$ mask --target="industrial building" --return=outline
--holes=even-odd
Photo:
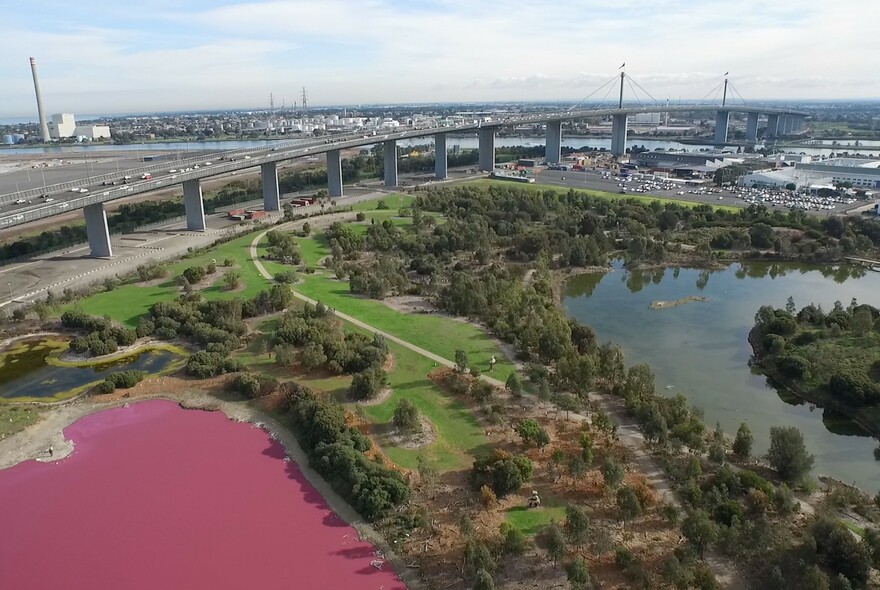
[[[74,114],[71,113],[53,114],[48,126],[51,139],[72,138],[70,137],[85,138],[91,140],[97,139],[110,138],[111,134],[109,126],[79,125],[76,124]]]
[[[796,170],[815,176],[829,178],[831,183],[835,185],[849,183],[856,189],[880,188],[880,160],[872,160],[865,158],[833,158],[814,162],[796,164]]]

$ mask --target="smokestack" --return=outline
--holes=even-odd
[[[32,73],[37,104],[39,120],[43,141],[48,143],[50,141],[50,137],[47,123],[43,107],[37,73],[35,58],[31,57],[30,62]]]

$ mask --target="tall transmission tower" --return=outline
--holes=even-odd
[[[274,106],[274,97],[273,93],[270,93],[270,111],[274,114],[275,107]]]
[[[308,108],[307,95],[306,88],[302,86],[302,101],[303,109],[307,114]]]

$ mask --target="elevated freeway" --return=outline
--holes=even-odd
[[[687,105],[645,105],[595,109],[580,109],[476,121],[458,125],[431,127],[412,127],[376,134],[355,133],[311,140],[276,142],[272,146],[220,152],[164,161],[126,170],[0,196],[0,228],[12,227],[74,210],[83,209],[91,254],[97,257],[113,256],[103,203],[182,184],[188,230],[205,231],[204,210],[200,181],[209,177],[233,173],[260,166],[264,207],[269,212],[281,209],[277,169],[279,162],[324,154],[327,162],[329,196],[342,197],[341,151],[384,143],[384,183],[388,187],[398,186],[396,141],[435,136],[435,175],[439,180],[448,176],[446,140],[448,134],[477,133],[479,137],[479,170],[492,171],[495,165],[495,134],[500,127],[533,124],[547,125],[546,158],[548,162],[559,162],[561,158],[562,122],[609,116],[612,120],[612,154],[621,155],[625,149],[628,117],[635,114],[661,112],[716,112],[715,142],[720,145],[726,142],[730,112],[747,114],[746,139],[757,140],[759,116],[767,116],[767,136],[795,131],[802,125],[807,113],[791,109],[727,105],[691,104]],[[129,176],[125,184],[102,184],[119,182]]]

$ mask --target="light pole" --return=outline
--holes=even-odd
[[[10,299],[11,301],[13,298],[12,286],[11,282],[8,282],[9,293]]]

